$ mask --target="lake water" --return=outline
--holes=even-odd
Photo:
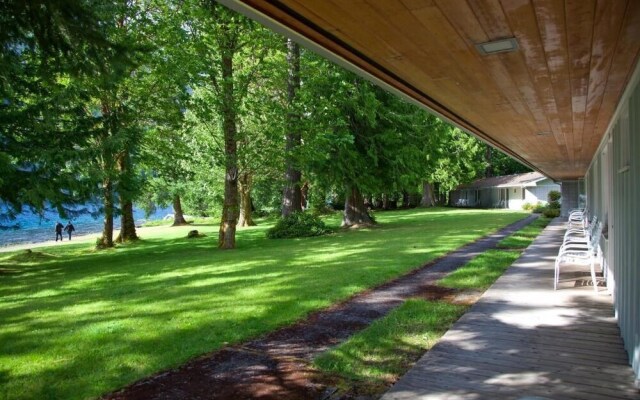
[[[36,243],[55,239],[54,226],[59,221],[65,226],[69,220],[60,218],[57,212],[47,210],[42,217],[33,213],[26,211],[21,214],[14,220],[1,220],[0,224],[4,226],[0,231],[0,246],[6,246],[15,244]],[[92,214],[88,212],[74,217],[70,219],[76,230],[73,235],[100,234],[103,228],[103,214]],[[173,214],[173,210],[170,206],[166,208],[158,208],[153,214],[146,216],[144,211],[140,209],[134,209],[134,217],[137,227],[146,221],[163,219],[168,214]],[[120,224],[120,217],[114,218],[114,228],[119,230]],[[64,233],[65,240],[69,237]]]

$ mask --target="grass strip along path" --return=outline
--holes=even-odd
[[[546,218],[538,218],[499,242],[497,246],[506,250],[491,249],[487,250],[436,282],[437,286],[430,288],[430,292],[444,294],[439,301],[411,298],[384,317],[372,323],[371,326],[356,334],[343,343],[321,354],[313,360],[314,366],[327,375],[332,376],[336,391],[328,399],[348,398],[371,395],[376,398],[385,391],[406,372],[427,351],[437,343],[439,339],[479,296],[495,282],[520,256],[524,246],[528,246],[551,220]]]
[[[6,254],[0,260],[0,293],[0,398],[56,398],[75,399],[96,397],[156,372],[173,368],[192,358],[224,347],[250,354],[258,350],[228,345],[241,343],[294,322],[313,312],[404,274],[450,251],[523,217],[522,213],[494,211],[435,209],[382,213],[378,215],[379,227],[356,231],[341,231],[330,236],[295,240],[266,240],[263,235],[269,225],[238,231],[238,250],[222,251],[215,249],[216,226],[198,226],[209,238],[191,240],[183,239],[190,227],[171,229],[161,236],[151,236],[133,245],[123,246],[112,251],[95,252],[82,245],[44,248],[38,260]],[[173,398],[188,397],[176,386]],[[329,223],[337,226],[340,220],[335,216]],[[236,364],[239,358],[226,358]]]

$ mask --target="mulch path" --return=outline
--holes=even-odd
[[[304,320],[248,342],[223,348],[190,361],[178,368],[153,375],[103,397],[104,399],[115,400],[253,399],[303,400],[314,399],[368,399],[356,393],[338,393],[333,386],[332,378],[324,376],[309,365],[315,356],[340,343],[412,297],[419,297],[432,300],[441,299],[456,301],[456,291],[436,286],[435,282],[481,253],[496,246],[500,240],[531,222],[537,216],[531,216],[506,227],[496,233],[480,239],[427,264],[416,270],[395,280],[357,295],[339,304],[312,314]],[[466,296],[461,302],[474,303],[478,296]]]

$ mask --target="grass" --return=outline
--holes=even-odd
[[[449,328],[466,310],[467,306],[450,304],[445,302],[411,299],[381,319],[376,321],[366,329],[353,336],[346,342],[322,354],[314,360],[314,365],[322,371],[355,381],[363,381],[369,389],[375,389],[377,385],[384,385],[395,381],[426,351],[432,347]]]
[[[409,300],[400,307],[343,343],[317,357],[314,361],[314,365],[325,374],[336,376],[338,381],[350,391],[378,394],[385,390],[387,386],[407,371],[422,354],[433,346],[444,333],[466,311],[466,306],[420,300]],[[515,260],[519,258],[522,248],[528,246],[551,220],[546,218],[539,218],[500,242],[502,247],[512,247],[516,250],[488,250],[439,281],[437,285],[462,290],[485,290],[493,284]]]
[[[188,223],[197,224],[210,224],[215,225],[219,222],[219,218],[209,217],[197,217],[187,216],[186,219]],[[145,227],[170,226],[173,224],[173,218],[169,219],[165,219],[153,220],[146,221],[141,225]]]
[[[379,227],[359,230],[341,230],[329,236],[287,240],[268,240],[263,237],[270,224],[238,230],[236,251],[224,251],[216,249],[217,224],[159,228],[136,243],[97,253],[86,242],[38,249],[47,257],[24,259],[14,253],[0,254],[0,267],[11,269],[11,273],[0,274],[0,399],[79,399],[94,398],[158,371],[174,367],[195,356],[220,348],[226,344],[244,341],[299,319],[312,311],[322,308],[405,273],[468,242],[524,217],[523,213],[499,211],[432,209],[377,213]],[[209,237],[192,240],[184,238],[190,229],[197,229]],[[329,226],[337,227],[340,221],[337,215],[326,220]]]
[[[523,249],[529,246],[542,230],[547,226],[551,219],[542,216],[537,219],[522,229],[507,237],[500,242],[497,247],[511,249]]]
[[[486,290],[497,278],[501,276],[504,272],[520,255],[520,251],[496,250],[487,250],[473,259],[462,267],[456,270],[438,282],[439,285],[450,288]]]
[[[522,249],[528,247],[550,221],[548,218],[540,217],[528,225],[502,240],[497,247],[505,250],[489,250],[481,254],[462,267],[458,269],[439,281],[438,284],[445,287],[461,289],[470,289],[485,290],[495,282],[514,261],[519,258]]]

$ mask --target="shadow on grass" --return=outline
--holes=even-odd
[[[34,263],[19,263],[11,267],[20,270],[20,274],[0,275],[0,357],[6,360],[6,398],[79,398],[94,397],[157,371],[178,365],[195,356],[254,337],[299,319],[311,312],[403,274],[473,239],[518,219],[522,215],[477,212],[460,216],[455,213],[412,211],[419,220],[402,223],[390,222],[403,213],[379,217],[384,222],[379,229],[367,231],[340,231],[330,236],[288,240],[265,240],[263,234],[268,226],[238,230],[238,249],[231,251],[218,250],[213,236],[192,241],[185,238],[147,238],[109,251],[97,252],[76,247],[55,249],[55,259]]]

